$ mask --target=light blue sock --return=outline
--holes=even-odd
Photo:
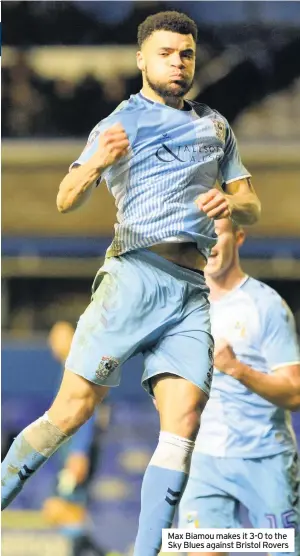
[[[25,429],[16,437],[3,462],[1,468],[1,482],[2,486],[1,493],[1,510],[5,509],[13,500],[22,489],[27,480],[33,475],[35,471],[41,467],[56,450],[68,437],[63,433],[54,425],[50,421],[46,413],[45,415],[30,425]],[[31,445],[32,440],[35,446],[38,450]]]
[[[188,477],[190,462],[194,446],[194,442],[184,438],[165,432],[161,432],[159,443],[146,471],[144,477],[141,494],[141,508],[138,531],[133,556],[155,556],[160,552],[162,537],[162,529],[171,527],[177,506],[183,493]]]

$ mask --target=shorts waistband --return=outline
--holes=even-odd
[[[139,249],[130,253],[126,253],[125,257],[127,256],[131,256],[135,257],[164,271],[176,278],[182,280],[188,281],[188,282],[197,286],[207,287],[206,285],[203,271],[199,270],[194,270],[177,264],[147,249]]]

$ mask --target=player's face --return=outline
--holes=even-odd
[[[190,89],[192,85],[195,71],[195,60],[196,46],[192,35],[184,35],[168,31],[160,30],[154,32],[151,36],[147,38],[142,47],[142,51],[137,53],[137,60],[138,66],[151,89],[163,98],[172,97],[183,97]]]
[[[212,250],[205,269],[206,275],[212,278],[218,278],[226,274],[233,266],[237,258],[238,247],[243,243],[244,237],[244,233],[242,229],[235,231],[232,226],[230,219],[221,219],[215,221],[215,231],[218,237],[217,243]]]

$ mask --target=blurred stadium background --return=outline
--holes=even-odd
[[[47,347],[47,334],[56,320],[63,319],[75,323],[88,302],[91,283],[111,238],[115,216],[114,204],[104,189],[97,191],[92,202],[75,214],[61,215],[56,211],[55,200],[58,186],[70,163],[80,152],[92,127],[115,108],[120,101],[139,90],[141,82],[135,63],[137,25],[148,15],[164,9],[180,9],[198,21],[199,39],[196,77],[191,97],[210,105],[226,115],[236,132],[245,164],[250,170],[263,207],[261,222],[251,231],[242,252],[245,270],[275,287],[283,295],[294,311],[300,332],[300,156],[300,6],[298,2],[166,2],[45,1],[33,2],[3,1],[2,6],[3,35],[2,68],[2,432],[2,453],[6,452],[14,434],[42,413],[53,396],[59,370]],[[103,459],[92,488],[92,513],[96,535],[110,552],[129,555],[137,526],[141,478],[157,437],[157,419],[151,404],[140,388],[141,361],[137,359],[125,367],[121,387],[112,392],[109,401],[112,407],[110,428],[102,440]],[[2,556],[68,556],[68,549],[64,540],[45,527],[39,512],[42,503],[51,490],[55,465],[54,461],[45,466],[31,481],[3,518]],[[300,418],[296,416],[294,420],[300,438]]]

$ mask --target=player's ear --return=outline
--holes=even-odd
[[[143,53],[140,51],[138,51],[136,56],[137,62],[137,66],[140,71],[144,71],[145,67]]]
[[[236,240],[236,244],[239,249],[243,244],[246,238],[246,236],[245,232],[243,228],[238,228],[235,233]]]

